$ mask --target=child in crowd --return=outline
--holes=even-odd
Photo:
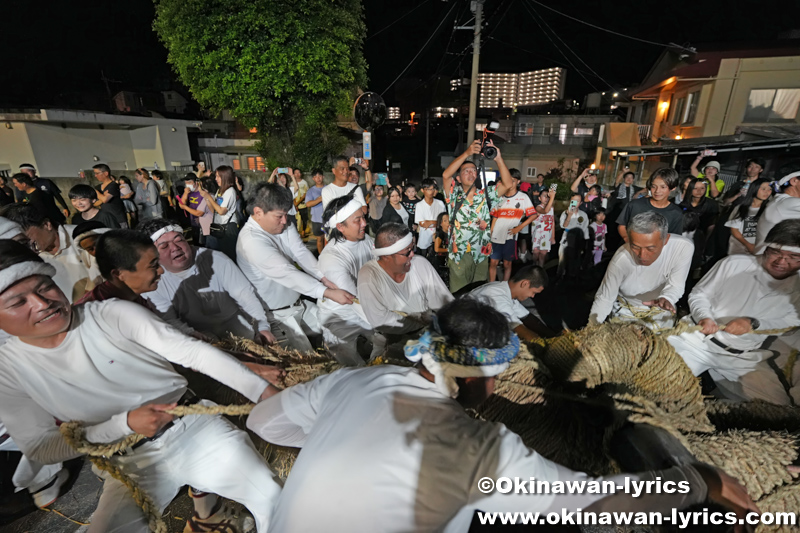
[[[555,222],[553,205],[555,198],[555,186],[551,186],[550,190],[544,190],[539,193],[539,201],[536,206],[536,210],[539,216],[534,223],[532,237],[532,257],[535,265],[542,267],[544,266],[547,256],[555,242],[554,230]]]
[[[606,242],[607,226],[605,223],[605,209],[601,207],[595,210],[593,222],[589,225],[594,234],[593,255],[594,265],[597,265],[601,261],[603,253],[606,251]]]
[[[575,193],[571,195],[568,207],[560,216],[560,227],[564,229],[559,248],[559,261],[558,272],[559,276],[567,275],[574,278],[580,270],[586,243],[589,239],[589,216],[579,208],[582,198],[580,194]]]
[[[115,216],[104,209],[105,203],[99,209],[93,205],[97,200],[97,191],[87,184],[77,184],[70,189],[69,193],[69,197],[73,206],[78,212],[72,217],[71,223],[75,225],[92,220],[98,222],[111,229],[120,228]]]
[[[439,214],[436,221],[436,231],[434,239],[434,252],[430,257],[430,262],[435,268],[446,285],[449,285],[449,269],[447,264],[450,224],[449,223],[449,217],[446,211]]]
[[[764,211],[773,192],[769,180],[759,178],[750,185],[740,204],[733,208],[730,218],[724,225],[730,229],[729,248],[728,255],[743,254],[756,255],[755,245],[758,220]]]

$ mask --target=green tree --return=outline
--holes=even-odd
[[[257,128],[260,150],[270,166],[281,164],[301,165],[307,168],[324,164],[327,157],[342,150],[347,142],[336,126],[337,114],[349,114],[358,89],[366,85],[366,62],[361,52],[365,31],[361,0],[155,0],[156,15],[153,27],[168,51],[168,60],[179,77],[200,104],[214,112],[228,110],[247,127]]]

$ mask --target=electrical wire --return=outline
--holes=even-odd
[[[456,7],[457,3],[454,2],[452,6],[442,19],[439,24],[428,39],[409,63],[381,94],[382,97],[405,73],[413,64],[422,53],[426,49],[428,45],[438,33],[444,23]]]
[[[532,51],[528,49],[522,47],[516,44],[499,39],[495,37],[491,37],[491,40],[507,46],[519,51],[521,51],[538,57],[560,66],[565,67],[570,66],[563,61],[555,59],[537,52]],[[581,71],[585,73],[590,74],[590,72],[586,71]]]
[[[383,28],[372,35],[366,38],[364,42],[366,42],[370,40],[391,27],[411,14],[421,7],[429,2],[431,0],[424,0],[423,2],[411,10],[389,24]]]
[[[569,64],[588,84],[598,92],[600,91],[589,78],[586,77],[581,70],[576,67],[575,65],[545,30],[541,23],[539,22],[538,18],[527,4],[523,3],[523,5],[528,11],[533,19],[540,28],[542,32]]]
[[[531,4],[530,8],[534,11],[541,21],[560,42],[591,72],[594,76],[600,80],[605,84],[607,88],[612,88],[612,85],[610,84],[587,64],[566,42],[562,39],[558,35],[549,25],[544,18],[540,16],[533,6]]]
[[[630,39],[652,45],[668,48],[677,46],[686,50],[690,50],[690,49],[673,44],[666,44],[639,38],[618,32],[584,21],[573,16],[563,13],[536,0],[529,0],[544,8],[554,12],[562,16],[593,28],[621,37]]]

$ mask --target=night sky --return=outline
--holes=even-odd
[[[102,99],[107,90],[100,73],[112,80],[109,85],[112,95],[123,88],[137,90],[168,88],[176,80],[166,62],[166,52],[151,28],[154,9],[151,0],[90,0],[70,1],[3,0],[0,5],[3,29],[0,35],[0,107],[54,105],[78,95]],[[562,65],[568,69],[567,96],[580,100],[587,91],[636,85],[643,78],[663,48],[615,36],[563,17],[529,0],[487,0],[485,38],[481,62],[482,71],[521,71]],[[717,1],[675,0],[668,2],[632,0],[565,2],[543,1],[545,5],[605,28],[661,43],[697,44],[713,42],[753,42],[775,39],[780,32],[800,27],[800,3],[795,0],[737,0]],[[382,93],[428,39],[448,11],[448,19],[405,76],[425,80],[437,73],[449,77],[458,74],[459,67],[469,75],[471,32],[451,30],[455,21],[465,25],[471,16],[467,0],[404,0],[399,2],[364,0],[367,29],[365,53],[369,66],[369,89]],[[415,11],[381,33],[375,34],[416,7]]]

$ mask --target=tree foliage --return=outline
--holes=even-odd
[[[168,60],[182,81],[201,105],[215,112],[228,110],[247,127],[258,129],[260,149],[270,164],[321,165],[327,156],[342,149],[346,143],[335,124],[338,114],[349,114],[358,88],[366,85],[366,64],[362,52],[365,29],[361,0],[155,0],[156,14],[154,29],[168,50]]]

